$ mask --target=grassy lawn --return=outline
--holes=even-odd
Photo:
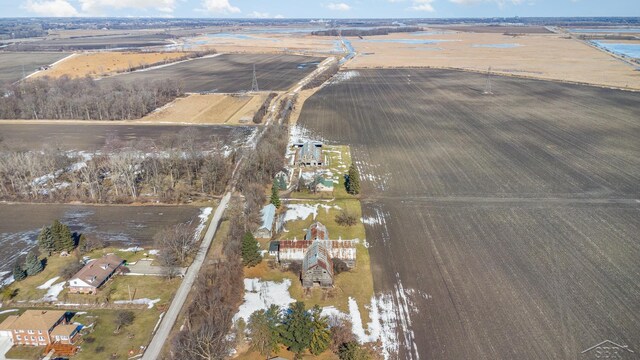
[[[146,298],[153,299],[161,298],[161,301],[157,304],[169,304],[181,281],[180,277],[169,280],[163,277],[153,276],[114,276],[100,289],[97,295],[71,294],[65,288],[58,298],[62,301],[68,303],[91,303],[95,302],[100,303],[108,301],[125,300],[129,300],[129,290],[134,299]]]
[[[28,300],[37,300],[43,298],[47,291],[36,288],[53,278],[58,277],[63,269],[73,263],[78,261],[78,258],[73,254],[67,257],[61,257],[56,254],[54,254],[46,259],[46,265],[43,271],[33,276],[30,276],[19,282],[15,282],[10,285],[11,290],[17,290],[16,296],[12,299],[15,301]],[[144,257],[144,252],[130,252],[120,251],[116,248],[111,247],[92,251],[85,255],[94,258],[98,258],[110,253],[114,253],[128,262],[134,262]],[[55,282],[56,283],[63,281],[62,277]]]
[[[86,359],[127,359],[129,356],[129,351],[133,350],[134,354],[138,354],[141,346],[146,346],[149,342],[151,338],[151,333],[159,318],[159,311],[154,309],[132,310],[135,314],[134,323],[121,329],[119,333],[115,334],[115,320],[118,310],[93,310],[89,311],[85,314],[75,316],[73,320],[87,326],[94,325],[83,331],[83,340],[80,345],[81,349],[73,359],[81,360]]]
[[[39,359],[42,357],[45,346],[13,346],[5,355],[6,359],[23,359],[27,360],[35,359]]]

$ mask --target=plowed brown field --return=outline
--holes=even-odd
[[[331,142],[350,144],[363,179],[363,210],[377,293],[390,294],[397,309],[399,359],[593,359],[596,353],[583,351],[607,339],[640,352],[640,200],[640,94],[542,81],[492,77],[493,95],[482,95],[487,77],[462,72],[435,70],[358,70],[350,79],[326,86],[306,101],[298,123]],[[622,360],[636,354],[620,352]]]

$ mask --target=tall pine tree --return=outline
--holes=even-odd
[[[37,239],[38,245],[41,253],[46,254],[50,256],[52,252],[56,250],[54,242],[50,227],[44,226],[40,232]]]
[[[20,281],[26,278],[28,276],[27,275],[21,264],[17,261],[16,262],[13,269],[13,276],[15,281]]]
[[[280,208],[281,203],[278,192],[279,188],[279,187],[275,178],[272,185],[272,192],[270,200],[270,203],[273,204],[276,208]]]
[[[290,305],[290,306],[283,319],[283,322],[280,328],[280,331],[282,342],[289,350],[295,354],[295,358],[300,359],[305,350],[309,348],[312,339],[313,323],[310,313],[306,310],[303,302],[298,301]]]
[[[28,276],[32,276],[37,274],[43,270],[43,266],[42,263],[35,254],[34,252],[30,251],[27,255],[25,263],[25,269]]]
[[[309,347],[310,351],[313,355],[319,355],[329,348],[331,341],[331,333],[328,325],[328,321],[327,317],[321,315],[322,309],[317,305],[311,310],[312,320],[312,335]]]
[[[260,354],[268,358],[273,354],[277,353],[279,349],[279,337],[278,328],[280,321],[280,311],[277,305],[273,305],[267,310],[259,310],[255,312],[250,316],[248,326],[251,349],[260,352]]]
[[[259,252],[259,248],[258,243],[254,236],[250,232],[246,232],[243,238],[242,243],[242,257],[244,266],[252,267],[257,265],[263,260]]]
[[[347,180],[346,184],[347,192],[352,195],[356,195],[360,193],[360,176],[358,170],[352,162],[349,168]]]
[[[61,231],[60,235],[61,239],[62,250],[64,251],[71,252],[75,247],[75,242],[69,227],[67,225],[63,224],[62,223]]]

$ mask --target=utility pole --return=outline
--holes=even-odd
[[[256,73],[255,64],[253,66],[253,71],[252,88],[251,92],[259,92],[259,90]]]
[[[491,71],[491,67],[489,67],[487,72],[487,76],[486,80],[485,89],[483,92],[483,94],[490,95],[494,93],[492,93],[491,78],[490,79]]]

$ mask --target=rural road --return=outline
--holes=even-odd
[[[154,360],[158,358],[164,345],[166,342],[170,333],[185,302],[188,294],[204,262],[208,250],[211,244],[223,214],[229,202],[232,192],[228,192],[222,199],[215,212],[203,239],[198,252],[192,264],[188,269],[186,274],[169,308],[165,314],[158,328],[142,358],[144,360]]]

